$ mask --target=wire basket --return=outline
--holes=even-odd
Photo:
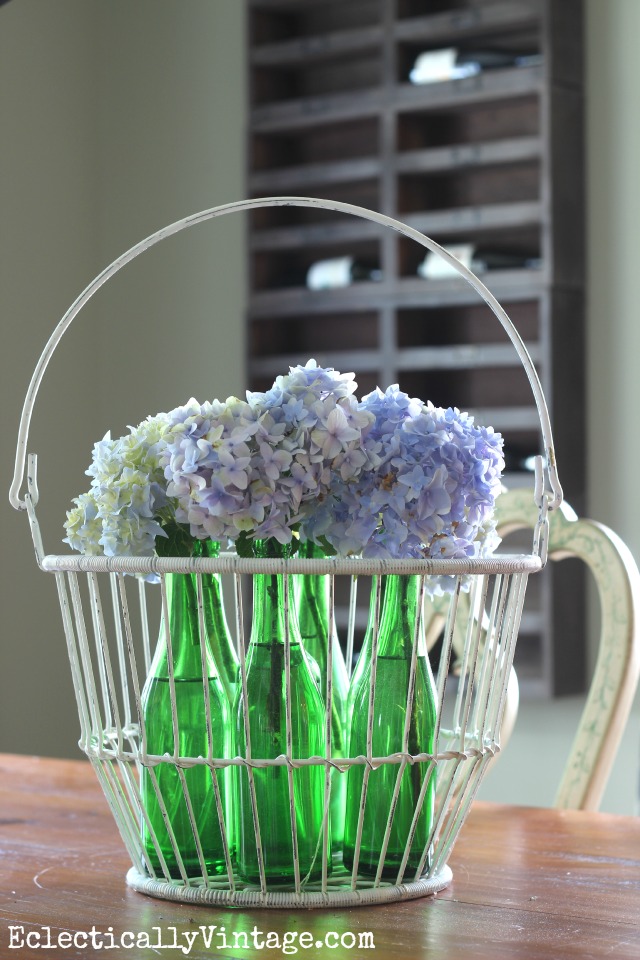
[[[269,907],[347,906],[409,899],[440,891],[452,880],[447,860],[489,762],[500,749],[500,734],[528,575],[541,569],[546,560],[547,511],[562,503],[547,409],[538,376],[524,344],[507,315],[484,285],[442,247],[412,228],[377,213],[347,204],[310,198],[276,197],[234,203],[204,211],[163,228],[122,255],[92,282],[69,309],[50,338],[34,372],[23,408],[10,501],[28,514],[38,565],[56,579],[81,728],[80,746],[93,765],[132,861],[126,880],[135,890],[174,901]],[[245,559],[229,553],[217,558],[156,558],[65,556],[45,555],[37,519],[36,455],[26,455],[31,412],[46,366],[66,328],[102,284],[138,255],[165,238],[200,222],[238,211],[286,205],[321,208],[354,215],[392,229],[438,254],[473,286],[505,328],[525,368],[536,401],[546,456],[536,458],[534,499],[540,512],[531,554],[465,560]],[[372,631],[367,752],[347,757],[335,755],[331,720],[333,689],[330,669],[326,670],[324,748],[321,755],[298,757],[292,752],[290,638],[285,630],[286,749],[274,759],[252,755],[249,739],[243,756],[219,756],[207,685],[203,680],[206,755],[180,755],[175,678],[168,672],[175,747],[173,753],[149,753],[140,693],[150,668],[153,641],[167,603],[166,576],[192,573],[201,609],[203,576],[227,573],[235,610],[235,641],[240,664],[239,713],[249,727],[243,582],[258,574],[282,574],[287,608],[289,574],[327,575],[332,623],[336,593],[349,593],[349,623],[345,640],[347,664],[352,660],[357,587],[363,578],[396,574],[419,575],[422,590],[406,694],[406,713],[411,711],[415,689],[417,637],[423,626],[431,647],[437,640],[440,652],[436,677],[436,730],[433,750],[410,753],[407,727],[394,752],[380,757],[373,754],[372,716],[375,693],[379,613],[378,601]],[[256,772],[273,767],[287,768],[292,842],[292,881],[289,886],[273,885],[265,873],[262,847],[273,811],[258,808],[254,783]],[[246,773],[250,792],[259,876],[253,884],[239,879],[229,835],[229,803],[224,800],[228,779]],[[340,782],[356,764],[363,768],[362,800],[351,870],[344,865],[339,852],[331,852],[329,811]],[[299,861],[297,843],[296,780],[307,767],[320,767],[324,773],[324,810],[316,846],[314,875]],[[373,874],[358,873],[366,792],[376,790],[376,772],[389,763],[397,770],[396,785],[390,798],[379,861]],[[223,870],[209,871],[185,772],[200,767],[209,772],[224,855]],[[198,870],[186,868],[158,787],[157,772],[169,765],[179,778],[197,853]],[[402,779],[408,768],[420,770],[421,784],[402,860],[390,877],[385,858]],[[140,788],[144,774],[154,787],[179,873],[167,867]],[[429,790],[435,793],[430,828],[418,863],[409,864],[409,853]],[[429,577],[454,577],[451,594],[428,599],[423,588]],[[158,574],[160,588],[126,574]],[[334,640],[331,629],[327,637],[327,658],[331,664]],[[166,615],[164,628],[171,661],[171,633]],[[199,627],[202,638],[206,626],[200,609]],[[25,495],[19,498],[28,462]],[[149,841],[160,856],[151,858]]]

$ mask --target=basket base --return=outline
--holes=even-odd
[[[387,884],[364,886],[355,891],[346,886],[329,890],[325,893],[318,890],[308,890],[300,894],[290,891],[271,891],[263,894],[257,888],[246,888],[233,891],[204,885],[186,886],[180,882],[152,878],[132,867],[128,872],[126,878],[128,885],[138,892],[160,899],[191,904],[210,904],[243,907],[303,909],[363,906],[409,900],[436,894],[448,886],[452,879],[452,872],[446,864],[432,877],[397,885]]]

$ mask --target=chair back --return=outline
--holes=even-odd
[[[629,715],[640,676],[640,636],[638,628],[640,604],[640,573],[630,550],[617,534],[602,524],[589,519],[578,518],[566,502],[549,517],[549,558],[554,562],[573,556],[583,561],[591,571],[596,584],[600,603],[601,621],[597,659],[586,702],[554,802],[556,808],[598,810]],[[504,492],[497,501],[498,529],[501,537],[522,528],[533,529],[538,519],[529,490],[518,489]],[[500,743],[503,749],[510,735],[518,708],[518,687],[514,676],[509,687]]]

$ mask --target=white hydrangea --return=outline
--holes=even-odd
[[[75,507],[67,513],[65,541],[74,549],[86,554],[113,556],[120,555],[153,556],[157,536],[166,536],[161,524],[162,520],[169,521],[175,513],[175,505],[167,498],[162,459],[170,426],[167,414],[160,414],[144,421],[124,436],[114,440],[108,434],[94,446],[92,463],[86,472],[92,479],[90,490],[74,500]]]

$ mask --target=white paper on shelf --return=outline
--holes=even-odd
[[[307,287],[312,290],[333,289],[349,286],[352,282],[351,271],[353,264],[353,257],[346,256],[338,258],[333,258],[315,262],[308,270],[306,280]]]
[[[425,279],[439,279],[457,276],[457,271],[437,253],[429,251],[417,269],[418,275]],[[466,267],[470,269],[475,250],[474,244],[458,244],[447,246],[446,250]]]
[[[417,85],[462,78],[473,75],[479,72],[479,65],[472,62],[460,65],[456,63],[458,52],[457,48],[445,48],[421,53],[417,58],[409,75],[410,82]]]

